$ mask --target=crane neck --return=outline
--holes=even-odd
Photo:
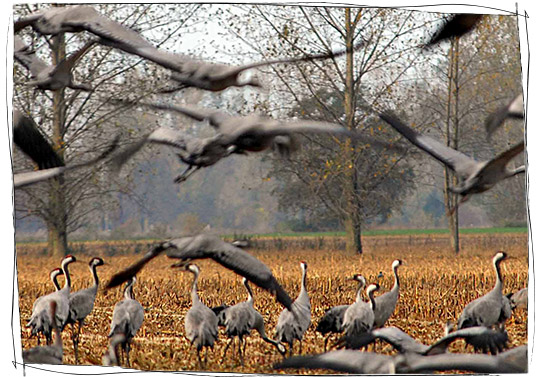
[[[306,275],[307,273],[306,268],[304,268],[302,274],[301,287],[301,291],[305,291],[307,290],[306,285]]]
[[[373,312],[374,312],[374,311],[376,307],[376,305],[374,297],[374,290],[369,292],[369,297],[371,305],[371,308]]]
[[[98,286],[99,284],[99,279],[97,273],[97,267],[95,264],[91,264],[89,268],[93,278],[94,284],[94,286]]]
[[[503,279],[501,274],[500,267],[501,260],[498,260],[494,262],[494,266],[496,273],[496,282],[495,287],[494,289],[499,291],[502,292],[503,288]]]
[[[249,285],[247,281],[248,280],[245,280],[244,285],[248,293],[248,300],[246,301],[253,302],[254,300],[253,294],[252,290]]]
[[[192,285],[191,294],[191,298],[193,303],[197,302],[201,302],[200,301],[197,291],[198,280],[199,276],[198,272],[194,272],[194,279]]]
[[[62,288],[67,289],[65,288],[70,289],[71,287],[71,280],[68,267],[71,262],[69,261],[65,261],[67,262],[62,263],[62,268],[65,278],[64,287]]]
[[[362,301],[361,296],[361,291],[364,286],[365,285],[361,282],[359,282],[356,294],[356,302],[358,302]]]
[[[399,288],[400,282],[398,274],[398,266],[395,266],[393,269],[395,280],[394,285],[392,289],[394,289],[394,290]]]
[[[131,281],[126,287],[124,291],[124,298],[127,299],[135,299],[133,291],[133,287],[134,283]]]
[[[61,289],[59,284],[57,278],[59,274],[57,273],[52,273],[50,276],[52,282],[54,286],[56,291],[59,291]]]

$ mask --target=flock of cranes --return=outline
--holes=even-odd
[[[207,234],[168,240],[155,245],[138,261],[112,277],[105,288],[111,288],[127,282],[122,300],[114,307],[108,346],[102,360],[105,365],[130,365],[129,356],[132,341],[144,321],[144,310],[133,294],[137,273],[152,259],[163,253],[180,261],[172,266],[192,274],[191,307],[185,316],[185,335],[196,350],[200,367],[204,367],[209,357],[208,351],[218,339],[220,326],[224,327],[228,341],[223,357],[236,338],[242,365],[246,356],[246,337],[254,330],[283,356],[289,354],[276,368],[320,368],[353,373],[407,373],[444,370],[466,370],[480,373],[525,371],[527,367],[527,345],[504,352],[507,339],[504,324],[526,294],[517,293],[509,297],[503,295],[503,282],[499,267],[507,254],[498,252],[493,260],[497,278],[494,290],[467,305],[458,320],[456,331],[451,331],[432,345],[421,344],[397,327],[384,327],[398,303],[400,285],[398,269],[403,263],[396,259],[392,265],[395,281],[391,290],[377,297],[378,284],[368,284],[359,273],[351,278],[359,283],[355,302],[328,309],[318,324],[317,331],[327,336],[323,344],[326,352],[330,334],[339,334],[332,347],[347,348],[317,355],[292,357],[294,343],[298,341],[301,354],[303,335],[311,324],[311,302],[307,288],[307,262],[301,262],[302,275],[300,293],[294,302],[276,279],[270,268],[240,247]],[[98,157],[82,163],[66,165],[42,135],[38,126],[28,114],[13,110],[14,143],[38,165],[38,171],[14,174],[14,187],[19,188],[106,160],[117,170],[148,142],[176,147],[179,158],[189,167],[174,181],[183,182],[196,170],[213,165],[229,155],[263,151],[272,148],[286,156],[298,149],[297,133],[331,134],[366,140],[374,144],[389,146],[383,142],[368,139],[335,123],[308,121],[281,121],[254,115],[244,117],[232,116],[216,110],[148,103],[120,101],[119,106],[140,106],[179,113],[198,121],[207,121],[216,131],[215,136],[201,139],[176,130],[161,127],[150,132],[140,141],[120,151],[116,139]],[[92,6],[55,7],[20,18],[14,24],[15,33],[29,26],[41,35],[88,32],[95,38],[55,67],[40,61],[19,36],[15,36],[15,59],[31,72],[32,80],[28,84],[45,91],[68,87],[77,90],[92,90],[90,85],[73,83],[72,69],[88,50],[99,44],[147,59],[171,71],[171,79],[176,85],[168,91],[191,87],[212,91],[220,91],[232,86],[261,86],[256,77],[242,78],[243,71],[265,65],[337,58],[347,51],[261,62],[235,67],[199,61],[185,55],[165,51],[152,45],[138,33],[98,13]],[[71,323],[75,357],[77,363],[80,335],[85,319],[92,311],[99,286],[97,267],[105,263],[99,258],[93,258],[89,264],[94,284],[88,289],[72,292],[68,265],[77,260],[70,254],[49,274],[57,291],[36,299],[27,325],[38,338],[38,347],[23,351],[24,362],[61,363],[63,355],[61,332]],[[413,144],[457,173],[461,183],[452,189],[464,201],[471,195],[486,191],[500,181],[525,172],[525,167],[509,170],[507,163],[524,150],[524,141],[493,159],[479,162],[431,138],[418,133],[388,111],[379,111],[378,115]],[[211,259],[243,277],[248,299],[233,306],[208,307],[198,298],[197,283],[201,270],[192,262],[198,259]],[[284,308],[278,318],[274,340],[266,335],[263,317],[254,307],[254,298],[249,282],[270,292]],[[455,15],[425,46],[470,32],[483,16],[479,15]],[[491,134],[508,118],[524,118],[524,102],[521,94],[486,120],[487,133]],[[460,337],[477,349],[492,355],[447,353],[447,346]],[[365,348],[377,340],[391,344],[399,353],[393,356],[358,350]],[[55,278],[62,274],[65,278],[64,288],[60,288]],[[46,337],[47,346],[39,346],[39,334]],[[363,288],[369,301],[362,299]]]
[[[393,261],[394,287],[376,298],[375,293],[381,288],[377,283],[368,285],[365,278],[360,273],[348,278],[358,283],[356,298],[352,304],[344,304],[328,309],[318,321],[316,331],[324,335],[335,333],[339,337],[330,347],[347,349],[326,352],[328,337],[324,340],[324,353],[320,355],[293,356],[294,341],[300,342],[299,354],[304,333],[311,325],[311,304],[307,286],[307,262],[299,262],[302,272],[300,293],[289,309],[283,308],[276,325],[274,340],[267,336],[263,316],[254,308],[254,297],[247,278],[242,279],[248,295],[247,300],[231,306],[226,305],[210,308],[203,303],[198,294],[199,267],[191,262],[195,255],[171,266],[192,274],[191,305],[184,318],[185,336],[196,350],[200,368],[204,368],[208,359],[208,352],[218,340],[221,325],[228,340],[222,356],[223,362],[229,348],[237,338],[237,350],[242,366],[246,355],[246,339],[255,329],[264,341],[271,345],[284,357],[288,354],[288,358],[276,364],[274,368],[319,368],[352,373],[376,373],[463,370],[481,373],[504,372],[524,372],[527,367],[527,345],[506,351],[508,340],[505,323],[511,316],[512,310],[523,303],[519,296],[526,296],[524,290],[505,296],[503,292],[503,278],[500,271],[500,263],[508,257],[505,252],[499,252],[491,259],[496,275],[495,286],[491,291],[469,303],[461,313],[456,324],[448,323],[444,336],[429,345],[421,343],[398,327],[385,327],[386,322],[393,314],[398,303],[400,287],[398,268],[404,263],[400,260]],[[94,283],[91,287],[70,293],[71,283],[68,266],[77,259],[69,254],[63,260],[60,268],[53,269],[49,276],[57,291],[38,298],[34,304],[32,316],[27,325],[38,338],[38,346],[22,352],[26,363],[61,363],[63,353],[61,332],[68,323],[72,324],[72,334],[76,361],[80,330],[85,319],[92,312],[99,282],[96,268],[104,263],[101,258],[92,258],[89,264]],[[117,281],[119,275],[126,282],[123,297],[114,307],[109,337],[109,345],[102,358],[103,365],[130,365],[129,356],[131,342],[144,321],[144,308],[135,298],[133,290],[136,280],[131,268],[128,274],[122,272],[111,279]],[[462,339],[482,354],[457,354],[447,352],[449,345],[458,339]],[[358,351],[378,341],[390,344],[397,352],[396,356],[382,355],[375,352]],[[233,270],[240,263],[245,270],[251,268],[240,254],[228,255],[229,268]],[[63,289],[58,285],[57,276],[64,274],[66,282]],[[40,333],[47,339],[47,346],[39,346]],[[216,251],[223,255],[231,252],[222,248]],[[364,290],[369,301],[363,301],[362,294]],[[53,331],[56,338],[52,344]],[[207,251],[200,249],[200,255]],[[77,332],[75,323],[79,323]]]

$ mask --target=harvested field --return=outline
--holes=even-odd
[[[304,336],[303,353],[320,353],[323,349],[323,337],[313,330],[328,307],[353,302],[357,286],[346,279],[356,273],[364,275],[368,282],[380,282],[382,294],[393,286],[391,263],[395,258],[402,259],[405,264],[400,268],[401,294],[397,308],[387,325],[399,327],[421,342],[430,343],[442,335],[445,321],[455,321],[466,304],[492,289],[496,280],[491,260],[496,251],[504,250],[513,258],[503,262],[504,292],[510,293],[528,285],[528,255],[526,234],[466,235],[461,255],[452,255],[443,244],[444,236],[365,237],[365,255],[352,255],[327,245],[337,245],[338,240],[324,239],[319,250],[306,245],[300,240],[288,240],[289,244],[271,248],[269,243],[249,251],[272,269],[277,279],[294,299],[299,292],[301,273],[299,261],[308,261],[308,288],[311,299],[313,324]],[[198,368],[196,354],[184,336],[183,318],[190,305],[192,275],[169,268],[173,261],[163,256],[154,260],[139,273],[134,291],[145,310],[145,321],[134,340],[131,356],[132,367],[144,370],[194,370]],[[20,299],[20,316],[22,345],[25,349],[36,345],[36,338],[30,339],[25,327],[36,298],[53,290],[48,278],[49,271],[60,264],[60,260],[44,256],[34,257],[44,245],[21,245],[17,247],[18,280]],[[107,346],[113,307],[122,297],[121,288],[108,291],[99,290],[93,313],[87,318],[79,348],[81,363],[98,365]],[[245,365],[241,366],[238,357],[230,351],[222,364],[221,358],[226,342],[224,334],[209,355],[208,370],[248,373],[275,373],[271,366],[282,357],[254,332],[248,341]],[[210,307],[244,301],[247,296],[238,276],[211,261],[204,260],[195,262],[200,267],[199,294],[203,302]],[[98,268],[101,281],[106,282],[112,274],[139,258],[140,254],[111,256],[111,250],[96,242],[73,245],[78,262],[71,265],[75,290],[89,286],[91,281],[87,263],[93,256],[102,256],[107,265]],[[254,287],[255,305],[266,321],[266,331],[271,338],[282,307],[266,292]],[[511,348],[527,343],[527,312],[519,309],[507,323]],[[63,332],[64,363],[74,363],[71,328]],[[126,254],[136,248],[139,253],[146,250],[147,242],[130,243],[126,241],[114,246]],[[451,346],[451,351],[473,352],[460,341]],[[382,279],[376,278],[380,271],[385,275]],[[387,345],[382,352],[391,352]]]

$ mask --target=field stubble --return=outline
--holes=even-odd
[[[515,238],[511,235],[495,249],[484,247],[484,241],[474,243],[468,240],[468,247],[457,256],[426,243],[410,242],[407,236],[402,243],[377,241],[362,256],[348,254],[343,251],[290,249],[277,251],[265,250],[250,251],[270,267],[277,279],[294,299],[299,292],[301,273],[299,262],[305,260],[308,264],[307,284],[312,306],[312,324],[304,336],[303,353],[319,353],[323,351],[323,337],[313,330],[328,307],[353,302],[357,285],[345,279],[356,273],[364,275],[369,283],[379,282],[382,293],[390,289],[394,281],[390,266],[394,259],[403,259],[404,265],[400,268],[401,294],[397,309],[386,325],[399,327],[418,340],[428,344],[443,335],[443,327],[447,320],[455,321],[466,304],[492,289],[495,279],[491,259],[497,250],[504,250],[513,258],[503,262],[504,292],[510,293],[528,285],[528,255],[526,234]],[[134,339],[131,355],[132,368],[147,370],[197,370],[196,354],[184,336],[184,316],[191,304],[189,294],[193,275],[170,268],[172,260],[160,256],[140,272],[134,291],[145,310],[144,323]],[[21,333],[23,349],[37,345],[35,338],[30,339],[25,325],[31,314],[32,304],[37,297],[52,291],[52,285],[48,279],[48,272],[61,263],[57,258],[43,257],[34,258],[19,245],[18,250],[18,274]],[[94,310],[87,318],[81,336],[79,360],[84,364],[101,364],[101,357],[108,344],[107,336],[114,306],[122,297],[122,290],[118,288],[107,291],[99,290]],[[221,357],[227,341],[222,331],[219,340],[210,354],[206,370],[251,373],[275,373],[271,366],[282,358],[272,346],[262,341],[255,331],[249,339],[244,367],[240,365],[238,356],[230,350],[222,364]],[[246,300],[246,293],[238,276],[212,261],[196,261],[200,268],[199,294],[204,303],[211,307],[225,303],[230,305]],[[282,307],[266,292],[255,287],[255,307],[264,316],[267,334],[272,338],[277,320]],[[78,262],[70,265],[73,277],[73,291],[90,286],[91,279],[87,264],[93,255],[91,243],[84,246],[88,255],[77,255]],[[507,324],[511,348],[527,343],[527,311],[517,310]],[[107,265],[99,267],[98,273],[102,282],[106,282],[114,273],[136,260],[141,255],[105,256],[100,251],[95,254],[104,258]],[[63,331],[64,363],[74,364],[71,328]],[[450,347],[453,352],[472,352],[460,340]],[[380,271],[385,275],[382,279],[376,278]],[[391,352],[387,345],[382,351],[386,353]]]

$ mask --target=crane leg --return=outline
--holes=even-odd
[[[179,176],[175,178],[174,182],[177,183],[181,183],[185,181],[194,173],[201,168],[200,167],[200,166],[195,167],[191,165],[189,165],[185,171]]]
[[[203,369],[203,363],[200,353],[200,351],[197,347],[197,355],[199,363],[199,368],[202,369]]]
[[[75,324],[72,324],[72,337],[74,350],[75,358],[75,364],[79,365],[78,364],[78,348],[80,336],[81,328],[83,325],[83,321],[78,321],[78,325],[77,332],[75,332]]]
[[[223,353],[223,357],[221,359],[221,364],[225,361],[226,351],[227,353],[229,346],[230,348],[230,345],[234,339],[235,338],[230,338],[229,340],[228,338],[228,343],[226,344],[225,349]]]
[[[231,343],[234,339],[235,338],[230,338],[226,346],[225,347],[221,361],[221,365],[224,362],[226,354],[231,344]]]
[[[329,339],[331,335],[330,333],[329,335],[325,337],[324,344],[324,353],[327,352],[327,346]]]
[[[242,344],[244,341],[242,337],[241,336],[239,337],[238,350],[240,361],[240,363],[243,367],[244,365],[244,355],[242,351]]]
[[[127,367],[130,367],[130,361],[129,357],[130,347],[130,343],[128,342],[127,341],[125,350],[126,358],[126,363]]]
[[[300,338],[299,343],[299,354],[303,353],[302,352],[302,341]]]

